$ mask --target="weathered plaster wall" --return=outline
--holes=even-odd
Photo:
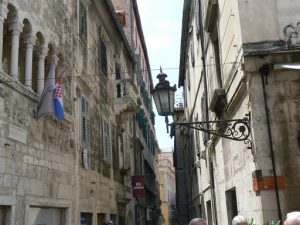
[[[238,0],[239,10],[239,14],[241,22],[241,26],[243,41],[243,43],[253,42],[268,41],[286,40],[289,38],[284,35],[284,29],[287,25],[292,24],[298,33],[297,23],[299,22],[298,17],[298,13],[300,9],[300,5],[299,1],[295,0],[268,0],[264,1],[254,0]]]

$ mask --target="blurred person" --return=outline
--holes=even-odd
[[[246,219],[246,218],[241,215],[238,215],[234,217],[232,221],[232,225],[248,225],[248,223]]]
[[[110,220],[108,221],[107,221],[103,224],[106,225],[117,225],[114,221]]]
[[[207,225],[206,221],[204,219],[200,218],[196,218],[192,219],[189,223],[189,225]]]
[[[300,225],[300,211],[296,211],[288,213],[284,222],[284,225]]]

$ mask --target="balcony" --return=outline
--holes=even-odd
[[[115,80],[115,94],[114,99],[115,111],[118,116],[119,116],[120,120],[120,122],[124,122],[130,119],[135,115],[137,106],[137,94],[138,92],[136,88],[131,79],[121,79],[119,80]]]
[[[130,189],[126,187],[119,187],[117,190],[116,200],[118,204],[125,205],[127,204],[133,199],[132,194]]]

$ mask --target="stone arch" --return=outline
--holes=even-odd
[[[11,39],[12,35],[11,24],[16,21],[18,21],[18,11],[16,6],[10,3],[7,5],[7,9],[8,11],[7,16],[4,22],[3,35],[3,46],[2,61],[2,65],[3,71],[7,73],[8,74],[10,73],[11,59]]]
[[[45,57],[47,53],[48,49],[45,44],[45,38],[42,33],[38,31],[35,36],[36,39],[35,44],[33,50],[32,69],[32,87],[33,91],[39,94],[41,94],[42,89],[41,91],[38,87],[40,82],[44,83],[44,79],[45,69],[44,64],[45,66]],[[43,86],[43,84],[40,84],[40,87]]]
[[[7,5],[13,5],[19,13],[20,9],[20,7],[18,3],[18,0],[4,0],[2,1],[6,2]]]
[[[7,7],[8,11],[7,18],[8,21],[17,21],[19,17],[19,13],[18,8],[15,4],[9,3],[8,3]]]
[[[26,84],[27,81],[25,77],[25,71],[26,57],[26,53],[28,44],[32,44],[33,45],[35,41],[35,37],[33,35],[32,30],[32,26],[30,21],[26,18],[24,18],[22,22],[23,24],[23,28],[22,32],[20,36],[19,53],[19,66],[18,64],[19,70],[19,78],[22,84]],[[28,83],[27,85],[32,86],[32,78],[29,85]]]
[[[45,71],[47,72],[49,69],[51,63],[52,55],[56,55],[56,46],[53,42],[49,42],[51,43],[48,43],[47,51],[45,61]],[[45,77],[45,79],[47,75],[46,73]]]

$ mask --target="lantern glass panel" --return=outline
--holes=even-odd
[[[159,96],[159,92],[155,92],[153,93],[153,97],[157,110],[158,114],[161,115],[161,104]]]
[[[161,107],[161,111],[162,115],[166,115],[170,114],[170,90],[168,89],[160,89],[159,92]]]

